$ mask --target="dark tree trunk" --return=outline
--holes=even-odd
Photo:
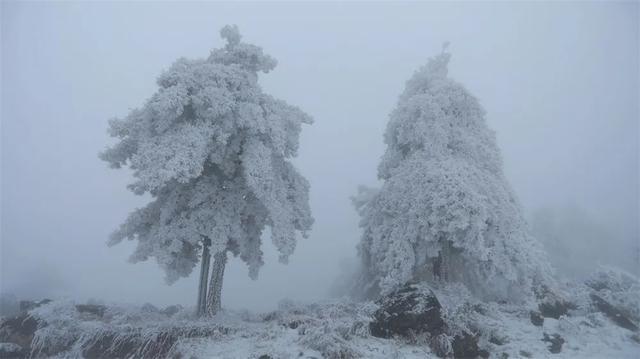
[[[451,242],[445,240],[442,244],[440,252],[438,256],[435,260],[433,266],[433,278],[445,282],[449,282],[453,280],[453,257],[453,250],[451,246]]]
[[[207,282],[209,270],[211,256],[209,251],[210,241],[208,238],[204,238],[203,243],[203,247],[201,269],[199,284],[197,307],[196,312],[199,317],[205,314],[206,305],[207,287]]]
[[[214,260],[209,287],[206,303],[206,314],[209,316],[215,316],[221,308],[221,294],[223,279],[227,258],[227,251],[225,250],[219,252],[214,255]]]

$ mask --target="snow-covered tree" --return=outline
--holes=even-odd
[[[125,118],[110,121],[110,134],[119,140],[116,144],[102,153],[100,157],[115,168],[126,166],[132,169],[135,181],[128,186],[136,194],[149,193],[153,199],[146,207],[135,210],[111,237],[111,246],[125,239],[137,240],[137,247],[131,258],[132,262],[144,261],[153,256],[166,274],[166,280],[170,283],[191,273],[203,251],[203,269],[200,276],[207,276],[209,251],[215,256],[208,296],[206,284],[201,283],[198,303],[203,302],[206,295],[208,314],[214,314],[220,306],[220,291],[228,251],[239,257],[249,266],[249,275],[255,279],[262,264],[261,235],[266,226],[270,227],[271,237],[283,263],[294,252],[298,231],[304,236],[313,223],[308,202],[309,185],[289,161],[297,152],[301,124],[312,124],[312,118],[299,109],[264,93],[258,83],[258,72],[267,73],[276,66],[276,60],[262,52],[261,48],[243,42],[236,26],[225,26],[220,34],[228,42],[224,48],[213,50],[208,58],[193,60],[181,58],[157,79],[159,89],[141,108],[132,110]]]
[[[478,295],[490,299],[509,299],[520,298],[529,293],[533,285],[546,278],[550,270],[538,242],[530,236],[520,207],[503,174],[502,163],[494,134],[487,126],[484,111],[476,99],[460,84],[447,77],[450,54],[444,51],[415,73],[407,83],[395,109],[391,114],[384,138],[387,148],[378,169],[378,178],[384,182],[379,191],[362,188],[353,201],[361,216],[362,238],[358,248],[362,260],[365,288],[359,288],[369,293],[386,293],[409,281],[422,280],[433,282],[461,282]]]

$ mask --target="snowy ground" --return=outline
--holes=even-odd
[[[526,304],[509,304],[477,301],[462,285],[450,284],[435,288],[422,284],[411,284],[380,302],[356,302],[346,299],[307,304],[282,301],[276,311],[258,314],[241,311],[223,311],[213,318],[195,318],[193,308],[171,307],[159,309],[149,304],[134,306],[94,304],[80,304],[64,301],[46,303],[16,317],[4,318],[0,327],[0,357],[7,357],[7,352],[13,351],[13,357],[94,358],[240,358],[263,359],[310,358],[437,358],[433,347],[443,353],[461,353],[450,348],[461,333],[470,333],[477,345],[464,345],[495,358],[640,358],[640,280],[622,271],[604,269],[597,272],[585,283],[567,283],[550,294],[552,298],[562,298],[567,305],[561,314],[551,314],[540,308],[539,303],[559,303],[547,301],[548,297]],[[423,298],[437,298],[437,318],[428,319],[429,323],[441,322],[439,331],[404,332],[404,337],[378,338],[371,335],[369,324],[376,318],[381,323],[379,313],[400,313],[401,324],[414,322],[406,313],[422,313],[435,307],[425,308]],[[602,307],[592,298],[596,295],[609,303],[609,309]],[[414,298],[399,306],[397,301],[389,298]],[[532,316],[532,311],[548,317]],[[412,293],[421,293],[419,297],[411,297]],[[425,323],[425,319],[419,319],[416,324]]]
[[[355,357],[372,358],[437,358],[426,345],[420,345],[400,340],[389,340],[370,337],[354,337],[343,342],[331,338],[336,333],[327,333],[325,338],[315,337],[317,350],[311,349],[301,334],[296,330],[273,324],[254,324],[244,328],[251,328],[240,335],[231,336],[218,341],[200,339],[184,343],[179,349],[186,357],[209,358],[258,358],[262,355],[268,355],[273,358],[296,358],[349,357],[339,355],[349,353]],[[526,319],[516,315],[507,315],[502,329],[509,332],[508,343],[501,346],[490,344],[493,348],[492,357],[503,358],[506,352],[510,358],[520,358],[525,357],[542,358],[640,358],[640,344],[632,341],[627,330],[606,324],[601,327],[591,327],[591,320],[583,317],[558,320],[549,319],[543,328],[532,326]],[[566,341],[561,352],[557,354],[549,353],[548,343],[541,341],[544,332],[559,333]],[[592,318],[598,320],[606,322],[606,318]],[[335,350],[333,357],[331,349]]]
[[[163,333],[181,332],[182,337],[174,342],[167,341],[169,347],[167,355],[172,357],[178,353],[183,358],[412,358],[437,358],[421,338],[380,339],[369,335],[368,324],[377,305],[371,302],[334,301],[307,305],[283,302],[277,311],[258,315],[245,312],[224,312],[213,319],[193,319],[191,307],[169,316],[150,306],[137,307],[109,306],[102,317],[87,313],[79,313],[72,302],[54,302],[33,310],[32,315],[47,322],[47,326],[37,331],[32,346],[32,355],[46,356],[57,348],[67,349],[51,356],[59,358],[75,358],[84,356],[82,351],[116,332],[118,338],[109,344],[112,348],[125,346],[132,337],[162,341]],[[533,326],[527,308],[494,304],[482,304],[482,314],[461,318],[459,309],[467,299],[465,295],[448,297],[449,293],[438,293],[450,320],[458,320],[463,324],[473,322],[476,331],[481,330],[480,346],[490,352],[492,358],[566,358],[640,358],[640,344],[635,333],[617,326],[601,313],[576,310],[558,319],[545,318],[543,326]],[[549,343],[542,340],[546,332],[550,337],[557,333],[565,340],[560,353],[552,354],[549,350]],[[152,350],[145,354],[153,358]]]
[[[310,338],[296,329],[291,329],[276,322],[267,323],[242,323],[243,329],[239,334],[215,340],[199,339],[182,343],[178,349],[187,357],[208,358],[257,358],[264,354],[274,358],[320,358],[324,357],[405,358],[438,358],[427,346],[396,339],[380,339],[365,335],[349,336],[347,340],[341,333],[340,327],[322,326],[311,329],[316,333]],[[504,313],[500,320],[493,323],[499,332],[508,333],[501,338],[507,342],[502,345],[483,343],[490,348],[492,357],[504,358],[504,352],[511,358],[529,357],[536,358],[640,358],[640,344],[631,339],[631,333],[612,324],[601,315],[586,317],[564,317],[559,320],[547,318],[543,327],[533,326],[524,313]],[[561,353],[556,354],[549,353],[549,343],[542,341],[544,333],[560,334],[565,340]]]

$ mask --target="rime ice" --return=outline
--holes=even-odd
[[[450,54],[443,52],[417,71],[407,83],[396,108],[391,114],[384,138],[387,148],[378,168],[378,177],[385,182],[379,191],[362,189],[353,201],[362,217],[361,226],[364,232],[359,247],[364,269],[362,290],[369,293],[387,293],[410,280],[462,282],[474,292],[486,298],[508,300],[519,300],[529,295],[534,284],[540,284],[547,280],[549,267],[537,241],[530,236],[519,205],[502,171],[502,163],[493,133],[486,125],[484,111],[475,98],[461,85],[446,77]]]
[[[232,253],[248,264],[250,277],[255,278],[262,264],[261,236],[265,227],[270,227],[272,240],[280,253],[280,258],[284,263],[294,250],[298,233],[306,234],[313,222],[308,203],[309,185],[288,160],[297,155],[298,139],[302,124],[312,124],[311,118],[299,109],[263,93],[258,83],[258,72],[268,72],[276,66],[276,60],[262,52],[261,48],[240,41],[241,37],[236,26],[226,26],[220,32],[227,41],[225,48],[213,50],[207,59],[179,59],[157,79],[159,90],[140,108],[134,110],[125,118],[111,120],[109,132],[120,141],[102,153],[100,157],[116,168],[127,166],[132,169],[135,180],[129,187],[137,194],[149,193],[154,199],[146,207],[135,210],[112,236],[110,244],[115,244],[124,239],[137,240],[138,245],[131,258],[134,263],[154,257],[166,273],[168,283],[189,275],[198,262],[203,238],[211,239],[211,253]]]

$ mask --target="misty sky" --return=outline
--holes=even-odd
[[[96,157],[111,141],[106,132],[108,118],[126,115],[129,110],[141,105],[156,89],[155,78],[178,57],[207,57],[211,49],[224,44],[217,31],[226,24],[237,24],[246,42],[257,44],[280,62],[276,69],[259,80],[265,91],[300,107],[315,118],[315,123],[302,129],[300,156],[294,162],[311,183],[311,206],[316,221],[310,237],[300,242],[288,266],[280,264],[269,240],[264,240],[265,262],[257,282],[249,280],[245,264],[231,259],[224,282],[223,307],[268,310],[284,297],[307,300],[325,297],[343,262],[356,256],[355,246],[359,238],[358,218],[349,201],[359,184],[377,185],[376,168],[384,149],[382,136],[388,117],[407,79],[449,40],[452,56],[450,75],[465,85],[486,109],[489,126],[496,131],[507,175],[528,214],[541,207],[578,206],[606,225],[615,237],[602,239],[602,246],[631,247],[638,244],[639,192],[639,3],[385,3],[233,3],[2,3],[1,188],[0,292],[11,292],[18,296],[92,298],[107,301],[195,305],[197,273],[168,287],[155,261],[129,265],[127,258],[134,248],[133,242],[107,248],[107,237],[135,207],[144,205],[150,198],[135,196],[124,187],[133,180],[129,171],[111,169]]]

